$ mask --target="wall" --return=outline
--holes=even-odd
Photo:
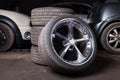
[[[89,4],[92,4],[96,2],[96,0],[88,0],[90,1],[86,0],[0,0],[0,8],[3,9],[12,10],[16,10],[16,6],[19,6],[19,11],[23,13],[28,14],[30,13],[31,9],[38,7],[48,6],[54,4],[54,3],[67,2],[81,2]]]

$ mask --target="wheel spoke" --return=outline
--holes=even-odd
[[[67,37],[57,32],[56,31],[55,35],[62,39],[67,40]]]
[[[72,21],[71,20],[68,24],[68,37],[71,38],[72,37],[73,39],[74,35],[74,31],[73,27],[75,27],[77,25],[76,22]]]
[[[110,44],[115,42],[117,40],[115,39],[109,41]]]
[[[77,60],[78,62],[82,62],[85,58],[82,54],[81,52],[75,44],[74,46],[77,52]]]
[[[66,53],[70,47],[72,45],[69,45],[65,47],[60,51],[60,57],[63,58],[64,58],[64,57]]]
[[[79,39],[76,39],[75,42],[79,42],[86,41],[89,39],[83,38]]]
[[[73,34],[74,36],[73,31],[73,27],[71,26],[69,27],[68,28],[68,37],[73,38]]]
[[[115,35],[111,34],[109,34],[109,37],[111,37],[115,38]]]
[[[119,43],[119,41],[116,41],[114,47],[114,48],[118,48],[117,47]]]
[[[117,29],[115,29],[113,30],[116,35],[119,35]]]
[[[89,40],[88,37],[88,35],[84,35],[84,37],[80,39],[76,39],[75,42],[80,42]]]

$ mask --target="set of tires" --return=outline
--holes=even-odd
[[[32,61],[38,64],[47,65],[57,72],[68,73],[78,72],[83,70],[90,66],[90,65],[93,61],[95,57],[96,51],[96,42],[94,34],[90,27],[81,19],[77,17],[72,15],[73,13],[74,12],[70,9],[62,8],[50,7],[47,7],[43,8],[37,8],[32,11],[31,16],[31,22],[33,26],[31,30],[31,41],[33,45],[31,49]],[[40,16],[44,16],[44,18],[42,17]],[[42,29],[40,29],[41,27],[42,25]],[[37,17],[34,16],[37,15]],[[43,24],[44,21],[44,26]],[[56,15],[57,14],[59,15]],[[56,17],[53,17],[54,16]]]
[[[33,45],[38,45],[38,37],[43,27],[53,18],[59,16],[72,15],[73,14],[73,10],[64,8],[57,8],[53,7],[55,8],[51,7],[45,7],[41,8],[37,8],[32,10],[31,13],[31,22],[32,26],[31,33],[31,41]]]
[[[42,60],[41,54],[38,53],[38,38],[42,30],[45,26],[51,19],[57,17],[57,16],[61,16],[65,15],[63,16],[71,15],[75,12],[71,9],[64,8],[52,7],[44,7],[42,8],[36,8],[31,11],[31,22],[32,26],[31,31],[31,41],[32,45],[31,49],[32,61],[38,64],[44,65],[48,65],[45,63],[44,64],[43,58]]]

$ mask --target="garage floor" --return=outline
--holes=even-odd
[[[26,51],[12,51],[8,52],[0,53],[0,80],[120,80],[120,55],[111,55],[107,53],[104,51],[99,51],[97,52],[98,56],[97,55],[96,59],[89,69],[87,70],[83,73],[77,73],[73,75],[64,75],[56,73],[50,70],[49,67],[45,66],[42,66],[34,64],[31,60],[30,55],[30,51],[28,50],[24,50]]]

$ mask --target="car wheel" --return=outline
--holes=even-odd
[[[48,23],[44,28],[41,33],[38,40],[38,45],[39,53],[41,53],[43,58],[47,60],[44,61],[54,70],[58,72],[67,73],[71,73],[84,70],[85,69],[92,63],[95,57],[96,51],[96,42],[95,37],[93,32],[87,24],[79,18],[78,18],[74,16],[63,16],[52,19],[49,23],[48,21]]]
[[[12,46],[14,42],[15,38],[14,33],[11,28],[7,25],[3,23],[0,22],[0,51],[5,51],[9,50]]]
[[[101,36],[101,43],[104,48],[105,49],[111,53],[116,54],[120,54],[120,22],[115,22],[110,24],[104,29],[104,30]]]

